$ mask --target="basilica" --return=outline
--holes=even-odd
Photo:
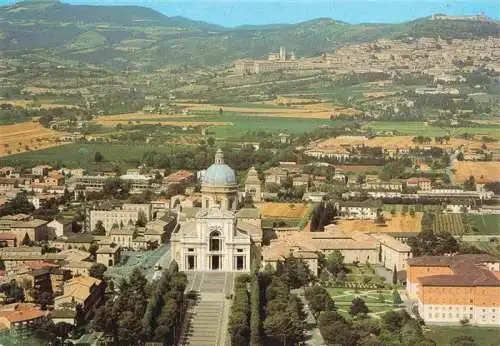
[[[219,149],[215,155],[215,162],[201,174],[201,208],[178,208],[177,225],[172,235],[170,243],[172,259],[176,261],[181,271],[204,271],[247,272],[251,270],[252,255],[256,247],[260,247],[262,240],[262,231],[260,214],[257,208],[238,208],[240,200],[236,175],[233,169],[224,163],[224,153]]]

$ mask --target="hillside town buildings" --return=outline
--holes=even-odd
[[[379,72],[403,73],[421,72],[432,76],[436,79],[446,83],[459,81],[458,69],[454,62],[469,59],[472,68],[484,67],[498,71],[499,65],[499,57],[497,53],[500,43],[499,38],[490,38],[467,40],[459,40],[455,39],[447,41],[442,39],[428,38],[398,40],[380,39],[374,42],[357,44],[341,47],[332,52],[327,52],[318,57],[283,60],[281,54],[270,54],[270,60],[262,60],[242,59],[234,62],[234,73],[239,74],[254,74],[281,71],[320,70],[331,70],[337,73],[356,73]]]

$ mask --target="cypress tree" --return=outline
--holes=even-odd
[[[394,285],[396,285],[398,283],[397,270],[396,265],[394,265],[393,272],[393,276],[392,280]]]

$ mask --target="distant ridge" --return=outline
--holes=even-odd
[[[150,8],[138,6],[121,6],[73,5],[51,0],[34,0],[0,7],[0,51],[12,54],[37,54],[75,62],[104,65],[119,69],[125,67],[149,66],[158,67],[168,65],[203,66],[226,64],[241,58],[263,58],[283,45],[298,57],[309,57],[347,45],[374,41],[381,38],[400,39],[411,37],[437,37],[445,39],[461,38],[498,37],[500,22],[489,20],[454,20],[444,17],[437,20],[428,17],[397,24],[353,24],[329,18],[318,18],[294,24],[245,25],[234,28],[228,28],[213,24],[181,17],[169,17]]]

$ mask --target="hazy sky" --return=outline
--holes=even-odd
[[[484,11],[486,15],[498,20],[500,15],[500,6],[498,0],[252,0],[138,0],[66,0],[67,3],[110,5],[141,5],[154,8],[168,16],[181,16],[227,26],[234,26],[248,24],[291,23],[322,17],[327,17],[352,23],[371,22],[400,22],[430,15],[434,13],[445,13],[451,15],[472,15]],[[14,3],[14,0],[0,0],[0,4]]]

